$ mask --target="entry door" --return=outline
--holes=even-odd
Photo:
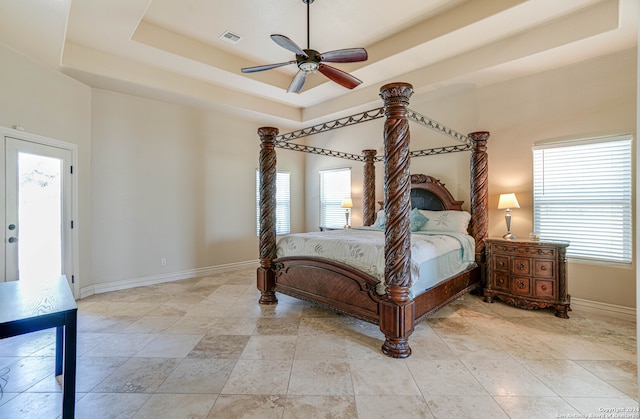
[[[64,273],[71,281],[72,265],[71,238],[71,150],[5,136],[5,237],[4,280],[34,281],[57,277]]]

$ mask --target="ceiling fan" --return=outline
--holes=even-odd
[[[299,69],[288,88],[286,92],[292,92],[296,93],[301,90],[306,80],[308,74],[318,71],[331,80],[351,90],[363,82],[352,75],[334,67],[324,64],[325,62],[336,63],[346,63],[366,61],[368,57],[366,50],[362,48],[355,48],[334,50],[323,53],[310,49],[309,44],[309,27],[310,5],[315,0],[302,0],[307,6],[307,49],[302,49],[294,42],[286,36],[278,34],[273,34],[270,36],[272,40],[282,47],[296,54],[296,59],[286,62],[243,68],[240,70],[244,73],[252,73],[271,69],[291,64],[297,64]]]

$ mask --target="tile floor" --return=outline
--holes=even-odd
[[[570,320],[558,319],[549,310],[531,311],[517,309],[502,303],[486,304],[478,297],[467,295],[418,325],[410,340],[414,355],[405,360],[390,359],[380,354],[381,334],[376,326],[329,312],[308,303],[281,296],[278,306],[258,306],[254,269],[96,295],[79,301],[77,418],[386,418],[486,418],[637,417],[636,323],[573,310]],[[61,409],[61,389],[52,373],[54,360],[54,330],[0,340],[0,419],[57,418]],[[618,408],[632,411],[605,416]]]

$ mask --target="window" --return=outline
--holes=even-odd
[[[290,233],[290,173],[283,171],[277,171],[276,176],[276,234],[279,235]],[[256,170],[256,229],[257,235],[259,235],[260,227],[260,174],[259,170]]]
[[[341,207],[343,199],[351,196],[351,168],[327,170],[320,171],[320,226],[334,228],[339,228],[344,227],[346,222],[345,215],[345,209]]]
[[[627,135],[556,144],[534,146],[533,152],[534,178],[534,231],[546,239],[569,240],[568,257],[630,264],[632,256],[632,195],[631,172],[631,136]]]

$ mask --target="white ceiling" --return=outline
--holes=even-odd
[[[303,48],[307,47],[306,4],[297,0],[0,0],[0,41],[91,86],[175,101],[233,108],[262,114],[296,123],[304,123],[347,110],[370,105],[379,107],[378,90],[383,83],[399,81],[412,83],[416,91],[427,91],[460,84],[481,86],[633,47],[637,44],[638,0],[349,0],[315,0],[310,7],[310,47],[321,52],[342,48],[365,47],[370,55],[367,62],[335,65],[361,79],[363,83],[353,90],[343,88],[317,73],[310,76],[299,95],[285,92],[297,68],[293,65],[258,73],[242,74],[239,68],[295,60],[294,54],[274,43],[268,35],[275,33],[286,35]],[[228,29],[244,38],[233,46],[218,38]]]

